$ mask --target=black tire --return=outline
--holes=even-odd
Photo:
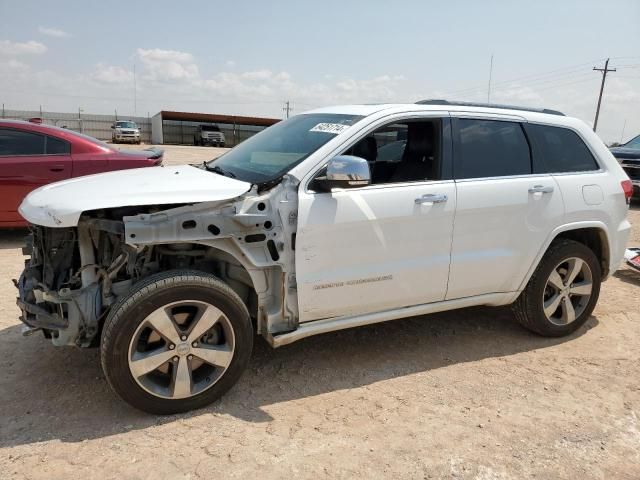
[[[170,414],[183,412],[204,407],[222,396],[237,382],[248,364],[253,346],[253,328],[246,306],[234,291],[214,276],[206,273],[188,270],[174,270],[153,275],[136,284],[133,289],[113,306],[104,324],[101,341],[101,364],[106,377],[113,390],[124,400],[135,408],[154,414]],[[131,373],[128,360],[130,342],[138,326],[151,312],[170,303],[187,299],[205,302],[215,306],[223,312],[232,326],[235,339],[235,348],[229,365],[220,378],[212,386],[198,394],[183,399],[169,399],[156,396],[141,387]]]
[[[577,330],[588,320],[598,300],[601,283],[601,268],[598,259],[592,250],[584,244],[569,239],[560,239],[552,243],[523,291],[512,307],[515,316],[519,323],[529,330],[546,337],[558,337],[567,335]],[[559,325],[550,321],[544,313],[543,304],[543,298],[549,277],[554,269],[562,262],[571,257],[578,258],[586,262],[592,273],[592,286],[591,295],[582,313],[572,322],[564,325]]]

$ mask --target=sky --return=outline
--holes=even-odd
[[[620,142],[640,133],[640,0],[438,1],[380,0],[264,1],[142,1],[118,2],[0,0],[0,102],[8,109],[73,112],[79,108],[88,113],[118,113],[119,117],[153,115],[161,110],[235,114],[282,118],[284,102],[289,100],[294,114],[322,106],[350,103],[414,102],[427,97],[484,102],[500,103],[557,109],[593,124],[602,74],[592,70],[610,56],[610,68],[618,68],[607,77],[597,132],[605,142]]]

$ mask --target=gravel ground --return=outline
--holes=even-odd
[[[21,337],[12,279],[18,275],[23,261],[20,250],[24,231],[0,231],[0,446],[0,478],[35,479],[246,478],[250,475],[265,478],[423,478],[516,479],[529,478],[640,479],[640,330],[640,275],[625,266],[604,284],[595,314],[580,331],[564,339],[547,339],[532,335],[515,324],[508,308],[476,308],[387,323],[314,337],[274,350],[258,339],[248,372],[222,400],[205,409],[185,415],[163,417],[146,415],[127,406],[111,392],[101,372],[97,350],[57,349],[39,335]],[[167,164],[201,161],[219,154],[222,149],[195,147],[167,147]],[[635,226],[631,243],[640,245],[640,206],[629,213]]]

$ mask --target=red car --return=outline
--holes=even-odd
[[[161,165],[163,154],[162,150],[120,151],[91,137],[66,129],[24,121],[10,120],[0,120],[0,227],[17,227],[26,226],[27,222],[18,214],[18,208],[24,197],[31,191],[45,184],[80,176],[108,171]]]

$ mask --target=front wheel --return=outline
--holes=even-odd
[[[253,341],[252,326],[246,306],[232,289],[213,276],[205,273],[185,270],[176,270],[153,275],[138,284],[112,308],[105,322],[101,342],[101,360],[105,376],[116,393],[135,408],[154,414],[172,414],[200,408],[219,398],[236,383],[249,362]]]
[[[601,270],[599,262],[593,251],[583,244],[572,240],[564,239],[552,243],[524,290],[513,306],[514,313],[518,321],[526,328],[544,336],[557,337],[572,333],[585,323],[595,307],[599,296],[601,281]]]

